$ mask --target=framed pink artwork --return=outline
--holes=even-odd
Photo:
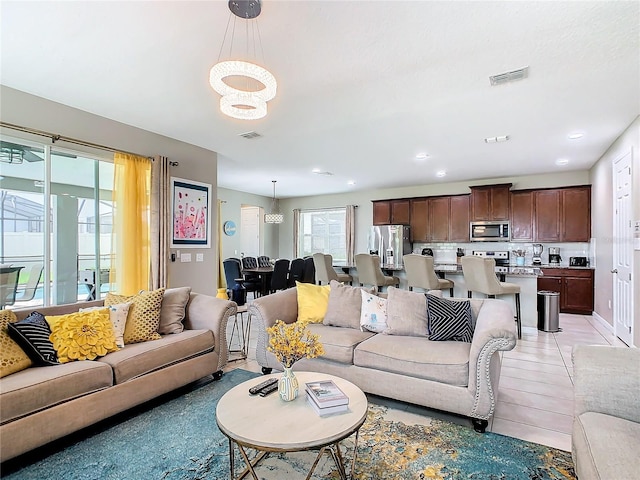
[[[212,189],[211,185],[175,177],[171,177],[171,192],[172,226],[171,248],[185,247],[198,248],[210,248],[210,213]]]

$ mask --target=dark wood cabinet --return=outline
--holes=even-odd
[[[576,187],[562,190],[562,226],[561,237],[563,242],[588,242],[591,237],[591,187]]]
[[[426,198],[412,199],[410,203],[411,214],[410,233],[412,242],[427,242],[429,234],[429,200]]]
[[[555,188],[550,190],[539,190],[534,192],[535,209],[534,220],[534,233],[536,241],[544,241],[557,242],[561,241],[561,192]]]
[[[593,269],[554,268],[543,268],[542,271],[544,275],[538,278],[537,286],[539,290],[548,290],[560,292],[560,313],[586,314],[590,315],[593,311],[594,301],[594,288]]]
[[[450,204],[450,197],[437,197],[429,199],[429,226],[430,233],[428,237],[431,242],[445,242],[449,240],[449,234],[450,214],[449,210]]]
[[[511,236],[511,241],[534,241],[534,236],[533,226],[534,220],[534,193],[530,191],[511,192],[511,216],[510,220]]]
[[[450,196],[449,242],[469,242],[470,226],[470,195]]]
[[[389,200],[373,201],[373,225],[380,225],[395,224],[410,225],[410,199],[404,199],[402,200]]]
[[[473,221],[509,220],[510,214],[510,190],[511,184],[502,184],[496,185],[471,187],[471,217]]]

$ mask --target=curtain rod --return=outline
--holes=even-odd
[[[106,151],[123,153],[147,158],[153,160],[155,158],[148,156],[126,151],[90,142],[88,142],[52,133],[0,121],[0,126],[3,127],[27,133],[50,138],[52,142],[61,141],[74,144],[98,149]],[[177,166],[179,162],[170,162],[168,163],[172,166]]]

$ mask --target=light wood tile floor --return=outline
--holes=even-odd
[[[495,413],[487,430],[569,451],[571,447],[571,429],[573,409],[573,388],[571,350],[575,344],[625,345],[590,316],[560,314],[561,332],[553,333],[541,332],[533,328],[523,328],[523,337],[513,351],[502,353],[502,368],[498,399]],[[467,418],[370,395],[370,401],[418,414],[445,419],[461,424],[471,425]],[[257,333],[255,322],[251,329],[247,359],[229,362],[224,371],[241,368],[251,371],[262,372],[255,359]],[[232,348],[238,348],[237,336],[234,335]],[[228,335],[231,334],[232,322],[228,323]],[[236,358],[238,354],[232,354],[231,359]]]

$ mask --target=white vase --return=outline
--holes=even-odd
[[[285,401],[291,401],[298,397],[298,393],[299,385],[298,380],[293,371],[292,368],[286,368],[285,366],[283,374],[279,381],[278,388],[279,394],[281,399]]]

